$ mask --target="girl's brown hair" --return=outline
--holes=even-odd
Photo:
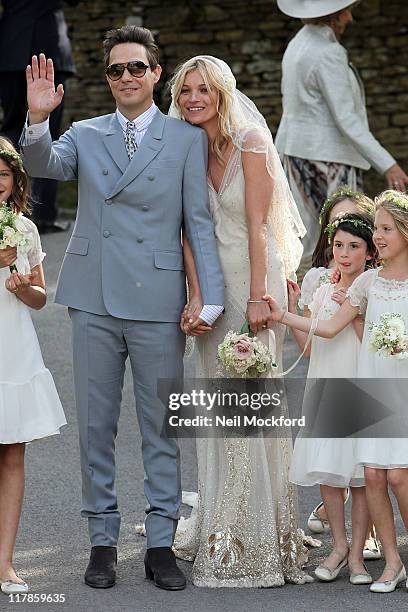
[[[336,225],[331,234],[331,250],[333,249],[333,245],[337,232],[341,230],[364,240],[367,246],[367,253],[372,258],[366,261],[366,268],[372,268],[377,266],[378,255],[376,247],[373,241],[374,223],[373,215],[366,212],[364,213],[348,213],[336,218]]]
[[[22,159],[12,144],[7,138],[0,136],[0,158],[5,162],[12,172],[14,181],[12,191],[8,199],[8,201],[14,212],[30,214],[31,212],[31,207],[29,203],[29,179],[23,167]]]
[[[373,219],[375,207],[373,201],[367,196],[359,192],[354,191],[347,187],[344,187],[332,195],[324,204],[321,210],[320,216],[321,230],[319,238],[312,256],[312,267],[328,267],[332,258],[332,251],[329,244],[327,232],[325,230],[329,222],[332,209],[338,204],[346,200],[350,200],[356,205],[356,213],[367,214]]]

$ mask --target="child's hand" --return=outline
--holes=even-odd
[[[334,268],[331,276],[330,281],[332,284],[336,284],[340,281],[341,277],[341,274],[338,268]]]
[[[340,305],[342,305],[345,300],[346,300],[347,294],[347,290],[344,288],[339,288],[334,291],[332,295],[331,299]]]
[[[262,297],[262,299],[266,301],[268,304],[271,310],[272,315],[272,319],[275,321],[281,321],[282,317],[283,317],[284,311],[282,311],[277,303],[272,296],[271,296],[267,294]]]
[[[288,297],[288,308],[289,312],[297,313],[297,305],[301,292],[299,287],[295,281],[289,279],[286,279],[287,283]]]
[[[38,273],[35,271],[27,275],[24,275],[17,272],[13,272],[5,282],[5,286],[8,291],[12,293],[17,295],[23,293],[30,287],[34,284],[37,277],[38,277]]]
[[[15,247],[7,247],[3,249],[0,249],[0,269],[8,267],[12,265],[16,261],[17,257],[17,248]]]

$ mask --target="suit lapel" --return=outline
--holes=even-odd
[[[124,140],[123,131],[117,118],[116,113],[114,113],[111,117],[108,128],[103,137],[104,144],[112,158],[123,174],[125,172],[129,164],[129,159],[127,154]]]
[[[158,109],[141,142],[133,158],[129,163],[124,143],[123,132],[122,135],[122,145],[125,151],[127,162],[126,167],[121,178],[118,180],[111,193],[108,197],[111,198],[118,194],[122,190],[144,170],[158,154],[164,145],[162,138],[166,117]]]

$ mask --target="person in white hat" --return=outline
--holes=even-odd
[[[362,190],[362,171],[373,167],[386,177],[389,188],[404,191],[408,181],[408,177],[392,157],[373,136],[368,125],[363,85],[355,68],[349,63],[346,49],[340,44],[339,39],[348,25],[353,21],[352,10],[357,3],[349,0],[277,0],[278,7],[285,14],[302,20],[304,25],[290,42],[283,57],[282,72],[283,113],[275,141],[276,148],[284,161],[284,166],[303,221],[307,229],[307,234],[303,241],[304,251],[302,264],[305,269],[310,268],[312,254],[320,232],[318,219],[320,210],[325,200],[343,184],[349,185],[353,190]]]

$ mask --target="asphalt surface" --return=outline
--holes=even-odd
[[[69,234],[44,236],[43,245],[47,255],[45,266],[50,299],[46,308],[33,314],[45,361],[53,374],[66,412],[68,423],[60,436],[30,445],[27,449],[27,481],[25,502],[15,555],[15,564],[20,574],[30,583],[33,595],[65,595],[65,603],[12,603],[0,592],[0,610],[66,610],[125,611],[155,612],[162,609],[171,612],[180,612],[193,609],[197,612],[225,611],[248,612],[269,610],[325,612],[331,610],[353,611],[362,609],[403,610],[408,609],[408,593],[401,586],[396,592],[386,595],[370,594],[366,586],[354,587],[349,584],[346,569],[333,584],[315,583],[302,586],[287,585],[273,589],[211,589],[194,587],[191,583],[191,564],[179,562],[188,579],[188,587],[182,592],[165,592],[144,579],[143,562],[145,539],[135,534],[134,525],[143,521],[145,504],[142,482],[143,476],[140,442],[129,373],[126,378],[117,444],[117,488],[122,517],[117,586],[107,590],[93,590],[83,583],[83,573],[89,557],[89,544],[85,519],[80,519],[80,471],[72,377],[70,322],[65,309],[52,303],[59,268]],[[194,441],[182,440],[182,469],[183,489],[196,490],[196,464]],[[299,489],[300,520],[303,527],[311,510],[319,500],[318,487]],[[311,551],[310,571],[314,568],[329,551],[330,537],[324,535],[322,548]],[[406,534],[398,518],[398,539],[404,560],[408,565],[408,551]],[[285,362],[292,363],[297,351],[288,336]],[[375,577],[381,573],[383,560],[367,564]],[[297,371],[297,376],[304,376],[307,364],[302,362]],[[183,506],[183,514],[188,515],[188,508]]]

